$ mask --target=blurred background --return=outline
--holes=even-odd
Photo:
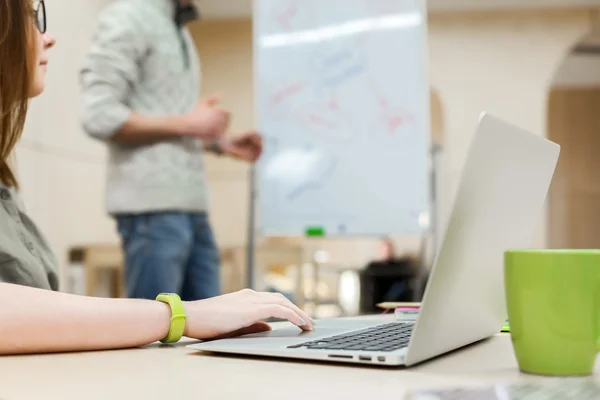
[[[560,163],[532,246],[540,248],[597,248],[600,244],[600,156],[600,134],[600,0],[429,0],[429,39],[432,141],[444,152],[438,163],[441,217],[448,214],[479,113],[486,109],[563,145]],[[59,44],[52,50],[46,94],[32,102],[24,138],[18,148],[19,171],[26,206],[48,238],[61,263],[62,290],[74,293],[116,297],[123,295],[123,264],[116,227],[104,210],[106,147],[86,136],[73,112],[80,104],[78,73],[100,10],[111,1],[105,0],[48,0],[49,27]],[[281,291],[318,316],[376,312],[375,303],[386,300],[409,301],[419,297],[419,288],[434,255],[435,247],[418,236],[392,236],[384,238],[337,240],[278,238],[257,238],[255,263],[256,289]],[[201,0],[202,20],[190,26],[202,59],[203,95],[222,92],[225,106],[232,111],[234,131],[255,127],[253,79],[252,0]],[[230,292],[246,287],[246,256],[250,191],[249,168],[246,164],[206,155],[211,196],[211,216],[222,258],[223,291]]]

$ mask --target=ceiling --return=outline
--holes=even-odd
[[[493,10],[520,9],[534,9],[553,8],[600,7],[600,0],[429,0],[428,4],[431,11],[438,12],[474,11]],[[198,0],[204,17],[212,19],[237,18],[246,18],[251,16],[252,12],[252,0]],[[334,1],[342,3],[345,0],[320,0],[323,1]]]

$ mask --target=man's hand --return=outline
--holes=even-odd
[[[219,107],[218,105],[220,98],[216,96],[212,96],[207,99],[202,101],[188,114],[184,117],[182,126],[183,134],[196,137],[203,139],[214,139],[223,136],[229,127],[230,119],[230,113],[226,110]]]
[[[234,158],[249,162],[254,164],[260,157],[263,150],[263,145],[262,136],[257,131],[250,131],[230,138],[226,137],[221,138],[219,142],[219,146],[224,153]]]

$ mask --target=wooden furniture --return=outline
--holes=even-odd
[[[71,248],[70,257],[70,262],[81,262],[84,266],[86,277],[86,294],[89,296],[96,296],[98,287],[98,278],[101,271],[108,271],[112,274],[111,297],[117,298],[122,297],[126,297],[126,288],[124,266],[124,256],[120,245],[88,245]]]
[[[255,251],[255,273],[257,277],[256,290],[264,290],[262,277],[267,273],[283,273],[289,268],[293,268],[295,285],[293,295],[295,304],[304,310],[309,302],[313,311],[324,302],[319,296],[316,289],[322,281],[322,274],[325,270],[329,272],[334,271],[339,275],[344,272],[345,268],[337,267],[333,264],[319,263],[309,252],[301,240],[271,239],[256,246]],[[247,264],[247,247],[242,247],[222,249],[222,262],[224,293],[231,292],[245,288]],[[310,280],[313,290],[307,292],[305,285],[308,278],[305,274],[305,266],[310,265]],[[341,308],[337,300],[328,299],[325,303],[337,305]]]
[[[99,276],[102,271],[107,271],[111,273],[111,297],[126,297],[126,289],[124,265],[124,256],[120,245],[85,245],[73,247],[70,251],[69,259],[70,263],[80,263],[84,266],[86,277],[86,295],[94,296],[98,294]],[[221,251],[222,287],[224,293],[236,291],[245,287],[246,256],[246,247],[237,247],[235,248],[226,248]],[[258,247],[256,253],[256,260],[257,270],[263,271],[271,267],[286,265],[301,265],[303,258],[303,248],[299,246],[278,244],[274,245],[265,244]]]
[[[290,267],[294,272],[294,285],[293,302],[311,314],[315,315],[315,310],[322,305],[333,305],[345,312],[337,297],[324,299],[319,296],[317,288],[324,282],[324,275],[336,275],[336,285],[339,280],[339,276],[346,271],[356,271],[356,268],[343,267],[333,263],[318,262],[302,240],[284,239],[274,239],[266,240],[255,247],[255,260],[254,264],[256,271],[257,281],[255,289],[264,290],[262,277],[267,273],[279,273],[284,274]],[[223,290],[227,293],[245,288],[246,282],[247,260],[247,247],[232,247],[221,250]],[[305,275],[306,269],[310,270],[310,275]],[[304,286],[308,281],[312,288]]]
[[[301,266],[306,260],[303,246],[299,244],[289,243],[267,243],[258,244],[255,249],[255,260],[254,264],[256,272],[258,286],[260,286],[261,275],[273,268],[277,268],[281,269],[284,266],[293,266],[297,267],[298,278],[296,282],[295,298],[303,298],[303,286],[302,288],[303,274]],[[226,248],[221,250],[221,258],[223,270],[223,283],[225,292],[231,292],[245,288],[246,284],[247,247],[238,247]],[[263,288],[258,287],[259,290]]]
[[[600,89],[596,87],[575,87],[571,88],[555,88],[551,91],[548,104],[548,138],[561,145],[561,152],[548,196],[548,222],[549,244],[552,249],[572,248],[587,249],[600,247],[600,181],[599,177],[600,159],[596,154],[600,146],[600,117],[597,111],[600,106]]]
[[[186,348],[187,341],[173,346],[154,344],[144,349],[20,357],[0,357],[1,382],[0,397],[4,399],[80,400],[131,399],[159,400],[234,399],[289,400],[324,399],[362,400],[375,397],[383,399],[403,399],[408,391],[416,389],[460,386],[487,383],[552,379],[519,373],[508,334],[500,334],[486,341],[411,368],[380,368],[270,359],[213,356]]]

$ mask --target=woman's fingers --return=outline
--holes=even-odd
[[[266,302],[272,302],[291,309],[296,313],[304,320],[305,320],[310,327],[314,327],[315,323],[309,315],[298,307],[287,298],[283,295],[279,293],[264,293],[264,295]]]
[[[272,317],[285,319],[295,324],[305,330],[312,330],[315,323],[306,312],[302,310],[280,293],[268,293],[264,292],[260,293],[249,289],[241,290],[240,294],[252,302],[258,305],[269,306],[277,306],[285,310],[281,310],[276,307],[266,308],[269,310],[280,313],[285,312],[284,316],[276,315],[268,315],[260,318],[267,318]],[[259,306],[260,312],[264,312],[265,308]]]
[[[309,315],[294,304],[288,299],[283,295],[279,293],[255,293],[255,299],[254,301],[260,304],[277,304],[290,309],[300,316],[306,322],[308,327],[312,329],[315,324],[314,320],[311,319]]]
[[[256,320],[261,320],[269,318],[277,318],[287,320],[292,323],[304,330],[312,330],[312,328],[307,321],[290,308],[277,304],[257,304],[255,307],[256,312],[255,316]]]

